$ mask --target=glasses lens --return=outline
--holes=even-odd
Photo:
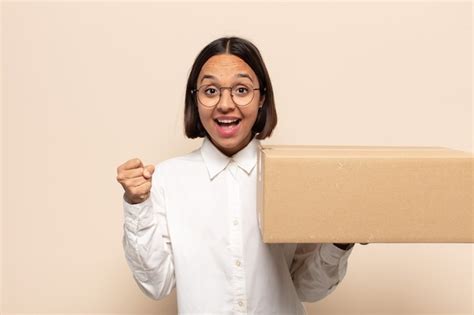
[[[253,97],[253,91],[254,93],[253,87],[243,84],[238,84],[232,88],[232,93],[234,102],[239,106],[243,106],[247,105],[252,101]]]
[[[220,97],[220,91],[217,87],[210,85],[206,85],[208,86],[203,86],[199,88],[198,92],[198,96],[199,100],[202,104],[203,105],[209,107],[215,106],[218,102]]]

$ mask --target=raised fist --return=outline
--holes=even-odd
[[[121,165],[117,169],[117,180],[125,190],[124,197],[127,202],[133,204],[144,202],[149,197],[152,183],[152,175],[155,169],[153,165],[144,166],[140,159],[136,158],[128,161]]]

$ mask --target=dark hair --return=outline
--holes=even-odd
[[[264,139],[270,136],[277,123],[277,117],[272,86],[269,75],[259,51],[256,46],[249,41],[245,39],[237,37],[223,37],[213,41],[203,48],[196,58],[190,72],[188,79],[186,88],[184,118],[185,133],[187,137],[193,139],[199,137],[204,137],[208,135],[200,120],[197,105],[196,95],[190,92],[196,88],[196,83],[201,69],[208,59],[216,55],[225,54],[229,54],[234,55],[240,58],[250,66],[257,76],[261,90],[261,95],[265,97],[263,105],[259,110],[256,121],[252,128],[252,138],[256,135],[256,139]]]

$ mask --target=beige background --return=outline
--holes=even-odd
[[[121,188],[115,179],[117,165],[130,158],[139,157],[150,164],[200,147],[201,140],[186,140],[183,133],[182,120],[185,82],[192,63],[199,50],[216,37],[235,34],[250,39],[260,48],[275,87],[279,121],[273,137],[263,143],[288,144],[373,145],[434,145],[472,151],[472,6],[470,2],[366,3],[352,1],[347,3],[184,3],[2,2],[2,107],[1,150],[2,244],[1,313],[161,314],[176,313],[175,293],[160,302],[145,297],[134,282],[126,264],[121,245],[122,229]],[[321,302],[307,305],[311,314],[473,314],[473,244],[372,244],[355,247],[346,277],[336,291]]]

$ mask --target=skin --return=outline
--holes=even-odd
[[[251,140],[251,130],[256,120],[258,112],[259,106],[263,106],[265,96],[261,97],[259,90],[254,91],[254,97],[251,103],[243,108],[239,107],[233,102],[229,89],[224,89],[218,104],[212,108],[207,108],[198,102],[198,109],[201,122],[208,133],[212,142],[221,152],[230,157],[245,147]],[[196,85],[198,88],[202,85],[211,84],[221,87],[229,87],[239,83],[251,84],[255,88],[259,88],[257,76],[248,64],[238,57],[230,54],[223,54],[210,57],[201,69]],[[240,123],[240,128],[236,134],[230,137],[221,137],[216,129],[216,122],[213,120],[220,115],[231,115],[242,119]],[[250,78],[237,77],[237,74],[247,74]],[[208,75],[216,78],[202,78]]]

